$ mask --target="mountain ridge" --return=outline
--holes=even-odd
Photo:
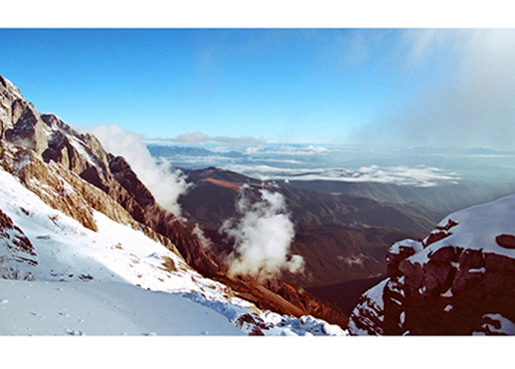
[[[177,257],[205,276],[215,278],[225,283],[234,293],[252,299],[259,307],[297,316],[308,315],[312,312],[344,327],[348,320],[337,308],[310,295],[292,288],[295,293],[286,299],[280,295],[251,280],[237,280],[226,275],[226,267],[202,242],[195,234],[193,226],[161,208],[151,193],[140,180],[125,159],[105,152],[100,142],[92,135],[78,133],[53,114],[40,114],[33,105],[25,100],[18,89],[9,81],[0,76],[0,146],[0,160],[3,170],[20,180],[26,188],[36,195],[49,206],[76,220],[87,230],[99,232],[98,211],[111,220],[144,234],[165,247]],[[259,326],[245,323],[246,331],[264,332]],[[276,290],[287,286],[284,282],[277,281]],[[255,315],[254,321],[262,319]]]

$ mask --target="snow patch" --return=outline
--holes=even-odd
[[[0,317],[0,335],[70,335],[74,336],[91,335],[148,335],[151,331],[158,335],[199,335],[206,330],[221,335],[244,335],[223,316],[212,310],[183,298],[179,295],[167,293],[153,292],[123,283],[98,283],[60,282],[46,283],[42,281],[29,282],[0,280],[0,289],[3,295],[8,297],[10,302],[2,311],[2,317],[10,317],[6,319]],[[30,305],[24,302],[24,296],[30,296]]]
[[[453,297],[452,291],[452,287],[448,289],[445,293],[441,294],[441,297],[446,297],[448,298]]]
[[[498,313],[494,314],[485,314],[482,318],[483,322],[482,328],[489,333],[493,333],[511,335],[515,335],[515,323]]]
[[[383,311],[384,307],[383,292],[386,285],[390,279],[388,278],[379,283],[375,286],[368,290],[363,294],[363,297],[371,301],[376,307],[379,311]]]
[[[511,195],[500,199],[484,204],[471,207],[457,212],[446,217],[439,223],[438,227],[444,227],[452,221],[458,223],[453,228],[453,233],[441,240],[435,242],[409,258],[413,262],[426,263],[429,259],[429,255],[441,247],[447,246],[466,245],[467,249],[481,250],[485,253],[493,253],[509,257],[515,260],[515,249],[511,249],[499,246],[496,241],[497,236],[503,234],[515,234],[515,225],[512,220],[515,216],[515,195]],[[458,267],[456,263],[452,266]]]

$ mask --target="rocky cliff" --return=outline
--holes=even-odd
[[[97,231],[93,211],[98,211],[115,221],[141,231],[146,235],[162,244],[181,257],[192,267],[204,275],[221,281],[234,290],[235,294],[254,302],[261,308],[298,316],[311,314],[346,327],[347,319],[339,309],[308,294],[301,292],[279,281],[266,287],[250,279],[234,279],[227,276],[227,266],[208,248],[204,247],[201,239],[194,233],[194,227],[161,207],[124,158],[106,152],[99,141],[92,135],[78,133],[53,114],[40,114],[33,105],[25,100],[19,90],[8,80],[0,76],[0,166],[20,180],[24,186],[39,196],[45,203],[71,217],[90,230]],[[25,244],[25,254],[30,255],[30,246]]]
[[[0,256],[0,275],[14,279],[24,279],[31,280],[33,277],[30,272],[26,273],[20,272],[16,265],[19,264],[26,264],[30,266],[34,266],[38,264],[37,255],[32,244],[19,227],[15,225],[10,217],[1,210],[0,211],[0,247],[7,251],[4,255]]]
[[[392,246],[387,255],[388,278],[365,293],[351,315],[349,327],[352,334],[393,335],[407,334],[426,335],[515,334],[515,246],[515,194],[483,205],[463,210],[446,217],[427,237],[420,241],[407,240],[396,243]]]

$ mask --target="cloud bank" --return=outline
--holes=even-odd
[[[401,145],[418,145],[458,147],[485,147],[497,149],[512,150],[515,137],[515,30],[505,29],[473,29],[471,30],[409,30],[404,32],[401,41],[404,48],[403,56],[405,67],[416,73],[417,67],[425,64],[434,69],[434,75],[445,80],[433,87],[414,95],[410,101],[402,108],[388,116],[379,117],[376,122],[357,132],[355,137],[370,144],[374,142]]]
[[[106,151],[118,156],[122,156],[127,160],[138,177],[151,192],[158,203],[165,209],[171,212],[177,216],[181,216],[181,208],[177,201],[179,197],[187,191],[189,186],[183,173],[177,170],[173,171],[168,161],[162,158],[159,164],[154,159],[142,141],[144,137],[127,131],[116,125],[111,125],[105,124],[92,127],[78,127],[79,131],[91,133],[99,139]]]
[[[266,190],[260,190],[261,201],[251,204],[246,194],[248,187],[244,186],[236,204],[237,211],[240,216],[239,220],[232,219],[225,221],[220,230],[235,241],[235,251],[229,255],[227,260],[230,266],[229,273],[233,275],[249,275],[261,281],[278,276],[284,269],[293,273],[301,272],[305,263],[300,255],[290,255],[289,250],[294,237],[294,226],[287,211],[284,197],[278,192],[273,193]]]
[[[375,165],[361,167],[357,169],[333,168],[282,168],[265,165],[228,164],[224,166],[229,170],[244,174],[262,180],[281,180],[314,181],[320,180],[344,182],[369,182],[411,186],[424,187],[432,187],[442,183],[456,183],[461,178],[454,172],[426,166],[417,166],[413,167],[403,166],[397,166],[383,167]]]

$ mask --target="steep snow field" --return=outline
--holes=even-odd
[[[9,248],[5,238],[0,244],[0,274],[9,280],[0,280],[0,335],[68,335],[72,334],[99,335],[198,335],[207,334],[220,335],[250,333],[252,327],[235,321],[244,314],[256,315],[271,328],[263,331],[267,335],[344,335],[348,333],[338,327],[311,317],[293,318],[259,310],[249,302],[229,295],[226,286],[203,277],[192,269],[178,256],[140,232],[115,222],[98,212],[94,215],[99,231],[94,232],[85,228],[73,219],[49,207],[10,174],[0,169],[0,209],[11,218],[33,245],[37,256],[29,256]],[[20,256],[37,262],[37,266],[20,261]]]

